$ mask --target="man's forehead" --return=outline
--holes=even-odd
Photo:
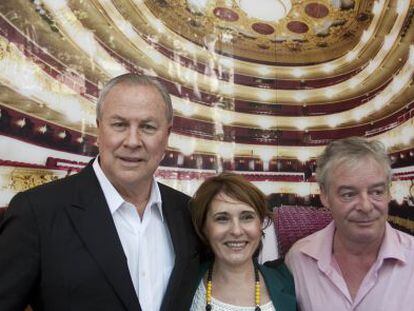
[[[372,157],[364,157],[362,158],[349,160],[345,158],[340,159],[332,162],[328,170],[327,174],[327,178],[328,184],[335,182],[336,186],[345,185],[349,185],[349,180],[353,180],[355,183],[363,181],[372,181],[372,184],[381,183],[387,184],[388,179],[385,167],[374,158]]]
[[[341,174],[354,172],[354,173],[359,171],[363,168],[366,171],[373,171],[377,172],[379,170],[385,173],[385,169],[378,160],[373,157],[369,156],[359,158],[351,159],[343,158],[333,162],[330,168],[330,172],[340,172]]]
[[[127,82],[123,82],[114,86],[107,94],[104,99],[102,105],[101,112],[102,114],[107,113],[115,109],[119,111],[120,106],[125,105],[128,107],[129,105],[134,106],[136,103],[138,107],[141,104],[149,105],[156,105],[158,108],[157,109],[163,110],[168,116],[168,106],[163,97],[161,93],[155,86],[149,85],[144,85],[132,84]],[[142,112],[146,112],[146,109],[143,109]]]
[[[339,190],[343,190],[354,189],[358,188],[362,186],[369,188],[379,188],[386,187],[387,185],[386,181],[370,182],[364,182],[348,183],[339,181],[339,183],[337,183],[337,189]]]
[[[135,118],[129,114],[123,114],[118,111],[113,112],[115,113],[109,114],[108,115],[107,119],[112,120],[131,121],[147,122],[156,121],[158,120],[152,115],[148,114],[149,115],[143,114],[138,117],[140,118]]]

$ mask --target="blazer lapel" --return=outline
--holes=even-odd
[[[185,272],[185,261],[189,259],[190,254],[189,243],[187,239],[188,232],[186,230],[187,226],[184,222],[184,216],[182,212],[182,207],[176,207],[177,202],[174,199],[169,197],[167,193],[160,184],[160,190],[162,198],[163,212],[165,218],[168,226],[172,241],[175,254],[175,263],[168,284],[161,308],[161,310],[173,310],[172,300],[177,294],[181,280]]]
[[[67,207],[67,211],[80,237],[84,242],[86,247],[94,258],[121,301],[127,310],[134,311],[141,310],[128,269],[127,260],[124,254],[120,240],[108,206],[92,167],[91,162],[80,174],[73,205]]]

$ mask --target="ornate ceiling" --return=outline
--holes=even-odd
[[[185,154],[202,153],[231,156],[278,157],[299,158],[298,152],[305,150],[308,157],[315,157],[327,141],[349,135],[359,135],[383,139],[392,150],[406,150],[414,145],[411,137],[414,91],[412,80],[414,69],[414,47],[413,2],[402,0],[355,1],[345,0],[289,1],[287,15],[275,22],[258,16],[264,13],[245,9],[248,1],[168,0],[66,0],[5,0],[0,3],[0,82],[2,86],[1,106],[73,132],[71,137],[95,137],[94,106],[100,87],[111,77],[129,71],[135,71],[155,75],[167,86],[173,97],[176,120],[170,150],[182,150]],[[398,140],[402,133],[408,133],[404,140]],[[279,0],[284,6],[289,0]]]
[[[79,170],[97,152],[95,118],[95,103],[102,85],[112,77],[129,71],[154,75],[168,88],[172,96],[175,118],[168,149],[158,176],[164,182],[191,195],[202,180],[220,170],[235,170],[251,179],[266,193],[292,193],[308,197],[319,192],[312,178],[316,157],[330,140],[355,135],[381,140],[389,150],[398,180],[391,191],[400,203],[407,194],[413,174],[414,150],[414,89],[413,84],[414,62],[414,0],[118,0],[0,0],[0,207],[5,206],[16,192]]]
[[[152,0],[146,2],[152,13],[168,27],[178,34],[195,43],[223,54],[231,55],[240,59],[256,62],[265,62],[271,64],[311,64],[329,61],[345,54],[357,44],[362,33],[369,25],[372,18],[371,12],[374,1],[336,0],[323,0],[319,1],[309,0],[296,0],[291,2],[291,8],[285,17],[276,21],[263,20],[243,10],[240,1]],[[265,4],[266,1],[255,1],[255,7]],[[205,2],[204,6],[197,6],[192,3]]]

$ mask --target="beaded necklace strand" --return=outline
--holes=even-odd
[[[209,268],[207,278],[206,299],[206,306],[205,310],[207,311],[211,311],[212,309],[211,301],[212,297],[212,272],[213,264],[211,264]],[[260,281],[258,268],[256,264],[254,264],[255,284],[255,311],[261,311],[260,304]]]

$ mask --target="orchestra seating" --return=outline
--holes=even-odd
[[[283,206],[274,209],[274,225],[276,233],[276,237],[278,242],[278,251],[279,257],[284,257],[290,248],[296,241],[309,235],[325,227],[332,219],[331,215],[329,210],[324,208],[307,207],[301,206]]]

